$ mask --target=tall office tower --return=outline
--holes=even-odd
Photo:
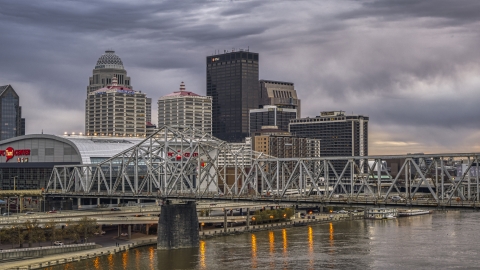
[[[260,108],[260,98],[258,81],[259,77],[259,54],[247,51],[234,51],[206,57],[207,73],[207,96],[212,97],[212,118],[213,122],[212,129],[213,136],[229,142],[242,142],[248,136],[249,130],[249,110]]]
[[[86,127],[85,134],[89,136],[117,136],[140,137],[146,136],[146,94],[136,91],[124,86],[118,85],[116,77],[111,78],[112,84],[89,93],[86,102]]]
[[[21,117],[21,106],[19,106],[19,97],[11,85],[6,85],[4,86],[0,86],[0,127],[0,140],[4,140],[18,136],[25,135],[25,119]]]
[[[262,105],[273,105],[279,108],[284,108],[293,109],[297,110],[297,118],[301,118],[301,101],[298,97],[293,83],[289,82],[274,81],[268,80],[260,80],[260,97]]]
[[[292,119],[290,122],[290,132],[295,135],[301,137],[312,138],[321,140],[321,157],[328,157],[355,156],[368,156],[368,125],[369,117],[360,115],[346,115],[344,111],[329,111],[327,112],[321,112],[321,115],[314,118],[308,118]],[[342,172],[344,162],[336,162],[334,165],[338,174]]]
[[[152,122],[151,117],[151,109],[152,99],[150,98],[146,98],[146,121],[147,123],[151,123]]]
[[[115,77],[117,78],[118,85],[123,87],[132,88],[130,84],[130,77],[127,76],[127,72],[124,68],[123,63],[119,56],[117,56],[113,50],[108,50],[98,59],[93,72],[93,76],[89,78],[89,84],[87,87],[87,94],[93,91],[97,90],[106,86],[112,84],[112,78]]]
[[[249,111],[250,136],[254,136],[256,132],[259,132],[267,127],[269,127],[277,130],[280,132],[289,132],[288,126],[291,119],[297,119],[297,109],[279,108],[276,106],[266,105],[261,109],[253,109]]]
[[[13,88],[9,83],[8,85],[0,86],[0,127],[0,140],[4,140],[12,138],[18,136],[25,135],[25,118],[22,118],[22,107],[20,107],[20,98]]]
[[[253,137],[253,149],[256,151],[265,153],[265,154],[280,158],[311,158],[320,157],[320,140],[317,139],[303,138],[296,137],[288,134],[277,134],[273,133],[269,134],[265,133],[264,134]]]
[[[185,90],[185,84],[182,82],[180,86],[180,90],[159,98],[158,103],[158,127],[160,128],[165,125],[170,126],[192,126],[204,133],[212,134],[212,102],[211,97],[199,95]]]

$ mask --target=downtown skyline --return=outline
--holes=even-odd
[[[302,117],[314,117],[322,111],[337,110],[370,116],[369,155],[390,154],[456,152],[480,152],[480,135],[476,92],[480,87],[480,71],[478,47],[480,37],[478,32],[480,4],[473,1],[258,1],[165,1],[158,3],[139,1],[132,5],[127,1],[40,2],[18,3],[14,1],[3,1],[0,5],[0,33],[2,37],[0,85],[11,84],[21,98],[22,114],[27,120],[26,134],[76,132],[84,131],[84,99],[89,77],[99,56],[107,49],[113,49],[121,58],[130,76],[133,89],[147,93],[155,105],[158,98],[176,90],[182,80],[192,92],[206,96],[205,57],[218,51],[247,48],[260,54],[260,79],[292,81],[302,102]],[[157,107],[152,106],[152,115],[156,116]]]

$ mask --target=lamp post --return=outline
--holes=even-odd
[[[16,180],[18,177],[19,176],[15,176],[13,177],[14,181],[14,190],[16,190]]]

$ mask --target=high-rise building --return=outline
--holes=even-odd
[[[262,105],[273,105],[279,108],[283,108],[294,109],[297,111],[297,118],[301,118],[301,101],[302,100],[298,99],[297,93],[294,87],[294,83],[268,80],[260,80],[260,97]]]
[[[170,126],[191,126],[201,131],[201,132],[211,134],[212,132],[212,99],[208,96],[202,96],[185,90],[185,84],[182,82],[180,86],[180,90],[159,98],[158,103],[158,127],[160,128],[165,125]]]
[[[249,130],[249,110],[260,108],[259,73],[259,54],[247,51],[233,51],[206,57],[207,75],[206,85],[207,91],[207,96],[212,97],[212,130],[213,136],[229,142],[242,142],[248,136]]]
[[[268,155],[280,158],[311,158],[320,157],[320,140],[317,139],[303,138],[292,136],[288,134],[273,133],[269,134],[264,133],[264,134],[253,137],[253,148],[255,151],[262,152]]]
[[[340,156],[368,156],[368,125],[369,117],[361,115],[346,115],[344,111],[330,111],[326,112],[321,112],[321,115],[314,118],[308,118],[292,119],[290,122],[290,132],[296,136],[310,138],[321,139],[321,154],[323,157]]]
[[[277,106],[268,105],[264,105],[262,109],[254,109],[250,110],[249,114],[250,132],[250,136],[252,136],[257,132],[259,132],[266,127],[271,127],[278,130],[280,132],[288,132],[289,123],[291,119],[297,118],[297,109],[282,108],[278,108]]]
[[[369,117],[361,115],[346,115],[344,111],[328,111],[326,112],[321,112],[320,116],[313,118],[308,118],[292,119],[290,122],[290,132],[294,135],[301,137],[312,138],[321,140],[321,157],[328,157],[361,156],[368,156],[368,125]],[[342,172],[344,161],[334,161],[335,168],[338,174]]]
[[[87,94],[85,118],[85,134],[93,135],[126,136],[146,136],[146,130],[147,122],[151,122],[151,98],[147,98],[141,91],[134,91],[131,85],[130,77],[128,77],[121,58],[115,54],[114,50],[108,50],[98,59],[93,71],[93,75],[89,79],[89,84],[87,87]],[[101,103],[108,100],[109,104]],[[111,99],[115,96],[115,100]],[[143,125],[141,122],[143,118]]]
[[[107,50],[98,60],[93,71],[93,75],[89,79],[89,84],[87,87],[87,94],[91,92],[95,91],[108,85],[112,84],[112,78],[115,77],[117,78],[118,85],[123,87],[132,88],[131,85],[130,77],[127,76],[127,72],[124,68],[123,63],[120,57],[115,54],[115,51],[111,50]]]
[[[86,127],[85,134],[89,136],[116,136],[139,137],[146,136],[146,96],[145,94],[117,84],[117,79],[113,76],[112,84],[89,93],[86,102]]]
[[[25,119],[21,117],[21,107],[19,104],[19,97],[11,85],[6,85],[4,86],[0,86],[0,127],[0,140],[4,140],[18,136],[25,135]]]

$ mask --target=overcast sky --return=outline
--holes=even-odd
[[[140,90],[153,98],[152,115],[156,124],[156,100],[161,96],[177,90],[181,81],[185,82],[187,90],[206,95],[206,57],[217,50],[246,49],[260,54],[260,79],[292,81],[302,101],[302,117],[313,117],[325,110],[338,110],[369,116],[369,154],[480,152],[480,0],[435,0],[344,1],[340,0],[283,1],[277,0],[227,1],[180,0],[164,1],[119,0],[115,1],[35,1],[1,0],[0,8],[0,85],[11,84],[20,97],[27,134],[38,133],[59,134],[84,131],[84,111],[87,83],[97,60],[107,49],[114,49],[122,59],[135,90]]]

